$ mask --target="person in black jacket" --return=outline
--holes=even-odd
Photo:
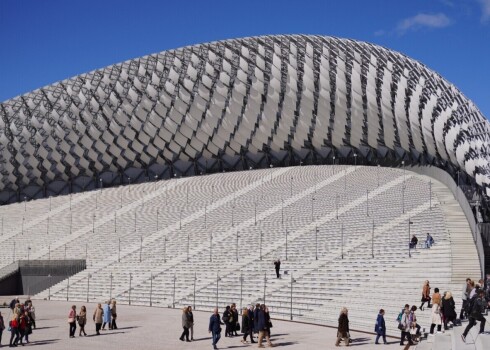
[[[260,310],[260,304],[257,303],[254,310],[253,315],[254,333],[258,333],[259,332],[258,325],[258,314]]]
[[[375,331],[377,335],[376,337],[375,344],[379,344],[379,338],[382,337],[383,339],[384,344],[387,344],[386,337],[386,329],[384,317],[385,311],[382,309],[380,309],[379,314],[378,314],[375,326]]]
[[[485,310],[486,304],[484,300],[484,290],[479,290],[473,297],[469,302],[472,306],[468,316],[469,323],[464,332],[461,336],[464,343],[468,333],[472,327],[476,325],[477,321],[480,321],[480,330],[479,334],[485,333],[484,331],[486,320],[482,314]]]
[[[277,278],[280,278],[280,266],[281,264],[280,259],[276,259],[278,260],[274,261],[275,269]]]
[[[259,310],[257,314],[257,327],[259,332],[258,343],[258,348],[263,347],[262,343],[264,336],[266,339],[267,343],[269,347],[273,347],[273,346],[270,340],[269,329],[270,329],[269,320],[267,316],[266,310],[266,306],[262,303]]]
[[[223,321],[225,325],[225,337],[232,336],[233,336],[232,330],[233,332],[232,326],[233,318],[233,314],[231,310],[231,307],[228,305],[223,313]]]
[[[457,315],[455,309],[455,303],[451,292],[447,291],[442,299],[442,313],[444,317],[444,329],[448,331],[448,322],[452,322],[453,324],[456,319]]]
[[[337,339],[335,345],[335,346],[339,346],[341,340],[344,339],[346,346],[349,346],[350,341],[349,336],[349,328],[348,309],[345,307],[343,307],[340,314],[338,321],[338,326]]]
[[[254,335],[254,306],[252,305],[250,305],[247,311],[248,316],[249,320],[249,334],[251,343],[256,343],[254,340],[253,333]],[[243,331],[243,328],[242,329]]]
[[[238,336],[237,329],[239,324],[238,317],[238,313],[235,302],[232,304],[231,305],[231,309],[230,311],[232,315],[231,325],[231,329],[232,335],[237,336]]]
[[[209,333],[212,333],[212,341],[213,349],[217,349],[217,344],[221,336],[221,326],[222,324],[218,310],[219,309],[215,307],[213,315],[211,315],[208,329]]]
[[[253,340],[252,336],[250,333],[250,322],[249,311],[247,308],[243,308],[242,313],[242,319],[241,330],[243,334],[243,339],[240,341],[244,344],[248,343],[247,342],[247,336],[251,335],[251,340]]]

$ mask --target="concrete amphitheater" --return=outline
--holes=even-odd
[[[480,231],[487,212],[488,158],[488,122],[475,106],[450,83],[420,63],[401,54],[372,44],[337,38],[298,35],[247,38],[197,45],[139,58],[62,81],[0,104],[0,191],[2,227],[0,239],[0,281],[20,275],[23,293],[49,301],[98,302],[114,297],[123,305],[171,308],[191,305],[200,312],[235,302],[239,306],[265,301],[275,318],[335,327],[340,309],[348,306],[351,329],[371,333],[379,308],[387,310],[388,335],[399,335],[394,318],[405,303],[419,305],[423,280],[430,280],[433,287],[453,292],[459,309],[459,293],[466,278],[481,279],[485,270],[485,244]],[[424,343],[431,349],[453,341],[452,348],[462,348],[457,327]],[[411,233],[423,237],[430,231],[437,243],[430,249],[407,249]],[[426,329],[430,326],[430,312],[418,312],[419,323]],[[277,280],[272,262],[281,258],[283,277]],[[475,339],[485,347],[486,335]]]

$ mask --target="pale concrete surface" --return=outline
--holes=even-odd
[[[182,342],[178,339],[182,331],[180,310],[122,305],[118,305],[118,329],[113,331],[102,331],[101,336],[95,336],[95,325],[91,318],[96,304],[90,303],[33,300],[36,309],[37,327],[30,336],[31,346],[35,345],[36,349],[62,350],[91,349],[143,349],[148,350],[155,349],[212,349],[210,334],[207,331],[210,313],[194,311],[195,324],[194,331],[194,341],[190,343]],[[284,321],[273,320],[272,337],[272,342],[278,347],[290,350],[339,349],[334,346],[336,336],[336,330],[332,328]],[[86,327],[87,337],[78,337],[78,324],[75,339],[70,339],[67,320],[70,307],[74,303],[77,307],[77,313],[83,304],[87,307],[89,321]],[[355,349],[363,349],[367,350],[378,349],[404,349],[398,344],[398,339],[388,338],[389,345],[374,345],[375,335],[351,332]],[[218,349],[249,349],[256,348],[256,344],[241,344],[241,337],[225,338],[224,333],[218,345]],[[10,332],[5,330],[2,341],[2,347],[9,342]],[[7,323],[10,309],[0,309]],[[9,302],[12,298],[0,297],[0,303]]]

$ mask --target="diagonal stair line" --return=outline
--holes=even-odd
[[[350,167],[344,172],[339,172],[315,185],[308,188],[288,198],[285,204],[289,205],[298,201],[312,194],[320,188],[330,185],[330,184],[355,171],[357,167]],[[250,218],[236,225],[232,228],[223,233],[220,234],[214,242],[220,242],[224,241],[237,232],[255,224],[255,217],[250,217]],[[263,211],[257,215],[257,221],[260,221],[281,210],[282,210],[282,204],[280,203]],[[187,256],[182,255],[174,258],[167,266],[163,267],[163,270],[157,272],[151,271],[155,277],[156,276],[164,271],[176,266],[187,260]],[[139,276],[140,284],[149,279],[151,276],[150,271],[144,275]],[[189,256],[195,256],[202,253],[202,249],[197,248],[190,251]],[[126,290],[120,292],[116,290],[116,295],[126,292]],[[234,269],[232,266],[228,268]],[[136,287],[139,284],[135,284]]]
[[[289,171],[289,168],[279,168],[273,172],[272,176],[267,176],[265,180],[260,179],[214,202],[204,209],[200,209],[184,218],[182,218],[182,226],[183,226],[205,215],[205,211],[209,212],[219,208],[229,202],[234,200],[238,196],[243,195],[261,186],[265,182],[271,181],[276,178]],[[73,284],[84,279],[88,273],[98,271],[118,261],[119,256],[110,256],[100,261],[96,261],[87,269],[70,278]],[[173,231],[178,230],[181,222],[175,222],[143,239],[143,247],[150,244]],[[120,255],[121,259],[140,250],[140,243],[135,244],[130,244],[122,249]],[[127,209],[126,212],[146,201],[157,196],[161,192],[165,192],[165,187],[152,193],[152,194],[130,204],[131,208]],[[52,294],[64,290],[64,286],[57,290],[55,286],[51,288]],[[104,222],[110,221],[113,217],[113,213],[109,213],[106,217]],[[182,184],[182,181],[188,181],[190,178],[179,179],[179,184]],[[90,226],[84,233],[93,229]],[[60,243],[59,246],[62,246],[66,243]],[[121,213],[120,208],[118,213]]]
[[[102,217],[95,221],[94,225],[87,225],[69,235],[62,237],[50,246],[52,251],[60,248],[79,237],[105,224],[110,221],[112,221],[114,217],[114,213],[117,213],[119,216],[129,212],[144,203],[163,194],[167,189],[171,189],[190,180],[190,178],[183,178],[171,183],[170,183],[156,191],[153,191],[139,199],[127,204],[121,208],[111,211]],[[48,254],[49,254],[48,249],[44,248],[32,255],[34,259],[39,259]]]
[[[57,207],[46,213],[38,216],[32,220],[24,222],[24,231],[28,229],[36,226],[47,219],[58,215],[65,210],[91,197],[97,192],[92,191],[86,193],[80,194],[74,199]],[[21,234],[22,230],[21,228],[19,229],[15,229],[11,231],[7,234],[1,236],[2,240],[8,241],[11,238]]]
[[[328,213],[300,229],[295,231],[288,235],[288,241],[296,239],[309,232],[317,226],[320,226],[335,218],[336,213]],[[371,192],[369,198],[373,198],[382,193],[402,183],[413,176],[411,175],[406,175],[405,177],[401,176],[379,187]],[[241,267],[249,265],[251,261],[258,258],[254,256],[246,260],[241,260],[240,263],[235,263],[227,266],[224,273],[222,273],[220,277],[226,277],[231,274],[236,273]],[[363,204],[367,199],[365,195],[363,195],[339,208],[339,216],[343,213],[347,212],[356,207]],[[268,247],[269,249],[262,247],[263,254],[261,255],[265,256],[275,251],[284,245],[284,242],[277,242],[277,241]],[[302,197],[306,196],[314,192],[317,187],[313,186],[301,194],[305,193]],[[200,288],[199,291],[209,286],[213,285],[213,283],[206,283],[205,286]],[[346,173],[341,173],[337,179],[343,177],[341,176]],[[280,210],[281,205],[274,207]],[[349,173],[355,170],[353,166],[350,171]],[[315,263],[318,264],[322,264],[320,260]],[[322,182],[322,183],[327,181],[328,179]]]

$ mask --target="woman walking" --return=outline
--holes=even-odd
[[[116,300],[112,300],[111,308],[112,324],[112,330],[117,329],[116,319],[117,317]]]
[[[252,336],[250,333],[250,318],[248,314],[248,310],[247,308],[243,308],[242,313],[242,323],[241,330],[244,335],[243,334],[243,339],[240,341],[245,344],[247,343],[247,336],[251,335],[250,336],[252,342]]]
[[[74,338],[75,337],[76,325],[76,306],[74,305],[72,305],[71,309],[68,316],[69,330],[69,336],[70,338]]]
[[[422,296],[421,301],[422,303],[420,307],[420,310],[423,311],[423,307],[426,302],[428,303],[428,307],[430,308],[430,299],[431,301],[430,294],[430,287],[429,282],[427,279],[424,283],[422,291]]]
[[[102,306],[99,302],[93,314],[93,321],[95,322],[96,328],[96,334],[99,335],[100,335],[100,330],[102,325],[103,315],[103,311]]]
[[[20,312],[14,310],[10,323],[11,332],[10,343],[9,347],[16,347],[18,342],[20,339],[19,329],[20,317]]]
[[[451,292],[447,291],[449,292],[446,292],[442,300],[442,307],[441,307],[444,320],[443,322],[444,324],[444,330],[448,330],[448,322],[454,323],[456,319],[457,315],[455,309],[455,303]]]
[[[231,323],[232,325],[233,318],[230,306],[228,305],[223,313],[223,317],[222,319],[225,324],[225,337],[231,336],[233,335],[232,332]]]
[[[84,336],[88,336],[87,335],[85,331],[85,327],[87,320],[86,306],[82,306],[80,310],[80,312],[78,316],[78,323],[80,328],[79,332],[79,336],[83,335],[82,334],[82,332]]]
[[[377,317],[375,328],[375,331],[377,335],[376,337],[375,344],[379,344],[379,338],[382,337],[384,342],[382,343],[387,344],[386,337],[386,329],[384,317],[385,311],[381,308]]]
[[[193,333],[194,320],[192,311],[192,307],[190,306],[188,306],[188,316],[190,324],[190,338],[192,342],[194,340],[193,336],[194,332]]]
[[[190,324],[188,312],[188,307],[184,307],[183,309],[182,318],[182,323],[183,331],[179,339],[182,341],[184,341],[184,337],[186,338],[185,342],[190,342],[189,336],[189,332]]]
[[[442,322],[441,315],[440,307],[439,303],[435,303],[435,298],[432,307],[432,313],[431,317],[432,321],[430,330],[430,334],[434,334],[434,330],[436,325],[437,325],[437,331],[440,332],[441,330],[441,326]]]
[[[111,301],[107,300],[103,308],[103,319],[102,330],[105,330],[106,323],[108,326],[109,330],[111,330],[112,329],[111,316],[110,302]]]
[[[345,307],[344,306],[341,310],[340,315],[338,321],[338,326],[337,339],[335,345],[335,346],[339,346],[340,345],[340,341],[343,339],[347,347],[348,346],[349,346],[350,341],[348,311],[349,310]]]

